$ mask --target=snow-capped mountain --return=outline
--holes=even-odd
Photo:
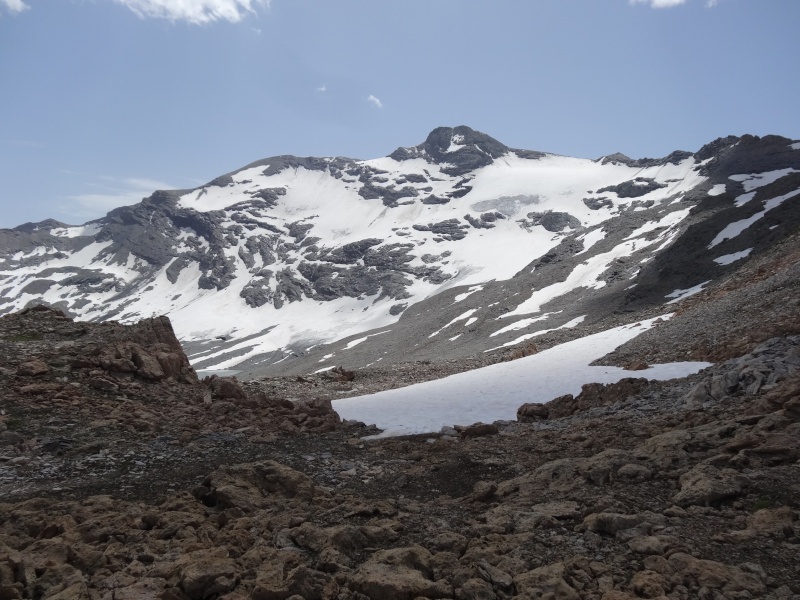
[[[593,161],[509,148],[489,136],[463,127],[435,129],[422,144],[376,159],[274,157],[255,162],[193,190],[159,191],[136,205],[114,209],[104,218],[76,227],[49,220],[0,231],[0,315],[40,301],[57,306],[80,319],[133,321],[166,313],[198,368],[257,368],[262,372],[307,372],[345,364],[351,367],[401,360],[435,360],[511,348],[557,331],[574,336],[651,313],[669,312],[675,302],[714,283],[797,229],[800,218],[800,143],[777,136],[720,138],[696,152],[675,152],[662,159],[634,160],[617,153]]]

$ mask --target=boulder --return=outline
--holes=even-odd
[[[737,472],[730,469],[719,470],[712,465],[701,463],[682,475],[680,481],[681,491],[673,497],[673,503],[684,507],[694,505],[711,505],[740,495],[744,493],[742,478]]]
[[[17,374],[21,376],[29,376],[33,377],[45,374],[49,371],[48,365],[43,361],[39,359],[34,359],[20,364],[17,370]]]
[[[515,598],[526,599],[532,599],[546,597],[561,600],[579,600],[580,596],[575,588],[569,585],[565,579],[566,569],[564,563],[558,562],[526,572],[514,577],[514,582],[517,592]]]
[[[435,581],[431,579],[433,574],[430,566],[431,556],[427,549],[417,546],[378,551],[349,578],[348,586],[353,590],[372,598],[380,598],[384,600],[413,600],[418,597],[429,598],[450,598],[454,595],[451,585],[445,581]]]
[[[222,466],[204,480],[201,486],[195,490],[195,495],[207,505],[222,508],[237,507],[247,512],[253,511],[289,500],[308,502],[314,497],[316,490],[313,480],[306,475],[274,461],[262,461],[264,462]]]
[[[549,418],[549,409],[545,404],[533,403],[525,403],[518,408],[517,413],[517,421],[526,423],[533,422],[540,420],[545,420]]]

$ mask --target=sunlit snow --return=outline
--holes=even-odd
[[[726,184],[715,184],[708,192],[708,196],[716,196],[724,194],[726,190]]]
[[[631,376],[631,372],[617,367],[588,366],[594,361],[651,327],[656,318],[638,323],[615,328],[560,345],[531,356],[403,388],[389,390],[370,395],[337,400],[332,404],[341,417],[375,424],[384,431],[379,437],[440,431],[443,426],[515,419],[518,407],[524,403],[543,403],[565,394],[578,394],[585,383],[611,383]],[[653,366],[636,374],[652,379],[661,380],[685,376],[706,367],[709,363],[685,362]]]
[[[754,174],[740,174],[732,175],[728,178],[734,181],[741,182],[746,192],[749,192],[761,187],[771,184],[789,174],[800,172],[791,168],[786,168],[767,172]]]

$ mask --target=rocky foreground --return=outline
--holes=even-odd
[[[252,599],[257,600],[454,598],[459,599],[800,598],[800,336],[776,337],[690,378],[661,383],[633,377],[611,385],[586,385],[581,395],[520,407],[519,421],[455,428],[430,435],[365,441],[376,430],[362,424],[339,422],[328,399],[413,379],[426,365],[398,367],[395,379],[383,372],[355,372],[246,382],[214,378],[199,382],[165,318],[147,320],[134,327],[74,322],[56,310],[29,310],[0,318],[0,500],[0,599]]]

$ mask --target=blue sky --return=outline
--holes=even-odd
[[[789,0],[270,0],[0,0],[0,228],[51,218],[77,224],[101,216],[115,206],[135,202],[159,188],[191,188],[255,160],[279,154],[373,158],[419,142],[436,126],[465,124],[489,134],[510,146],[591,158],[618,151],[634,157],[663,156],[676,149],[695,150],[718,136],[773,133],[800,139],[800,34],[800,1]]]

